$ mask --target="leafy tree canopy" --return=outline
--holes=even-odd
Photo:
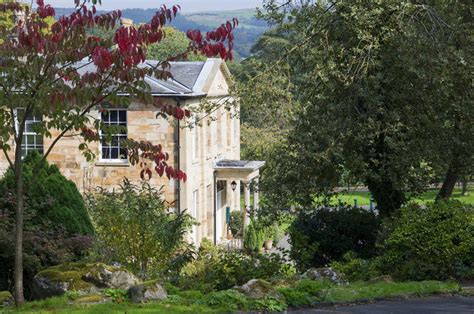
[[[469,1],[460,1],[453,5],[437,2],[422,4],[405,1],[356,2],[344,1],[317,1],[290,2],[282,6],[275,1],[269,1],[266,5],[267,12],[262,16],[277,27],[278,31],[290,41],[290,53],[277,60],[270,68],[288,72],[291,93],[301,106],[294,117],[294,124],[281,148],[274,155],[275,171],[266,176],[266,194],[274,207],[288,208],[292,203],[311,205],[316,194],[329,193],[340,184],[341,177],[348,173],[368,186],[382,214],[387,215],[400,206],[413,194],[423,190],[433,177],[433,172],[450,169],[457,177],[461,170],[472,165],[474,142],[473,134],[474,108],[472,101],[472,85],[473,19]]]

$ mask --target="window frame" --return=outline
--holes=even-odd
[[[33,120],[25,119],[25,128],[22,135],[23,137],[20,152],[21,150],[22,159],[27,156],[29,151],[36,151],[43,155],[44,155],[44,136],[33,131],[28,131],[28,121],[33,121],[29,123],[32,125],[43,122],[43,118],[41,115],[41,120],[36,120],[37,115],[32,115]],[[19,115],[19,111],[26,111],[25,108],[19,107],[14,110],[15,129],[16,128],[15,132],[18,137],[18,133],[20,126]],[[28,136],[35,136],[35,145],[34,143],[35,148],[28,149]],[[41,137],[41,149],[37,148],[38,144],[36,144],[37,140],[37,137]],[[22,153],[25,152],[25,154]]]
[[[102,129],[99,132],[100,141],[99,139],[99,151],[100,157],[99,159],[100,163],[115,164],[121,165],[125,165],[129,163],[127,155],[125,158],[120,158],[120,141],[117,147],[119,155],[118,154],[119,158],[104,158],[103,150],[104,146],[102,142]],[[126,135],[125,139],[128,139],[128,126],[129,122],[128,111],[126,108],[105,108],[109,114],[111,111],[117,111],[117,120],[115,125],[120,125],[121,121],[120,120],[120,116],[119,112],[124,110],[125,114],[125,123],[127,130],[126,134],[122,133],[116,134],[111,134],[112,137],[120,137]],[[99,116],[101,123],[105,123],[102,117],[103,112],[99,112]],[[108,145],[109,149],[116,147],[114,146]],[[110,123],[110,117],[109,119],[109,125]]]

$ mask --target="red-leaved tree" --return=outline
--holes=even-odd
[[[57,130],[59,135],[52,139],[52,144],[46,149],[42,158],[46,159],[59,140],[69,132],[81,133],[85,141],[78,147],[89,160],[93,155],[88,146],[88,142],[99,140],[98,133],[100,122],[97,117],[89,116],[90,111],[104,103],[122,107],[128,105],[132,99],[137,99],[146,104],[159,107],[164,114],[179,119],[184,119],[192,113],[152,97],[145,81],[145,75],[165,79],[170,78],[169,61],[178,58],[184,58],[189,53],[200,53],[208,57],[219,56],[224,59],[231,59],[234,37],[232,32],[238,23],[235,19],[222,25],[215,30],[204,34],[197,30],[192,30],[187,33],[189,40],[188,50],[177,56],[173,56],[154,67],[144,67],[148,45],[160,42],[164,36],[163,27],[177,15],[180,6],[168,7],[162,6],[149,23],[128,27],[120,26],[110,38],[92,37],[90,30],[98,29],[111,30],[120,22],[121,12],[115,11],[104,14],[97,14],[95,5],[100,4],[100,0],[75,0],[75,11],[68,16],[56,17],[54,8],[41,0],[37,0],[34,9],[15,1],[0,4],[0,13],[13,12],[16,17],[13,29],[0,29],[0,36],[3,40],[0,45],[0,147],[15,174],[15,200],[16,204],[15,239],[15,300],[17,305],[24,302],[22,252],[25,184],[23,178],[21,151],[27,116],[35,115],[43,116],[42,122],[35,124],[34,130],[39,136],[52,137],[51,129]],[[142,164],[142,177],[151,176],[154,171],[161,176],[166,175],[170,178],[185,180],[187,175],[167,165],[168,155],[159,144],[129,140],[126,144],[129,149],[129,158],[132,164]]]

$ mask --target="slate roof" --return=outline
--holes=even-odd
[[[166,80],[159,79],[155,77],[148,76],[144,79],[149,85],[154,96],[192,97],[200,97],[205,96],[204,91],[196,89],[196,82],[201,75],[207,75],[202,71],[206,62],[170,62],[171,66],[169,70],[173,78]],[[88,61],[81,61],[76,64],[76,66],[80,75],[90,72],[96,72],[96,66]],[[147,67],[156,66],[157,62],[158,61],[148,60],[141,66]]]
[[[227,159],[223,160],[217,161],[214,168],[217,170],[222,169],[232,169],[251,170],[256,170],[264,166],[266,162],[262,161],[258,161],[238,160],[228,160]]]

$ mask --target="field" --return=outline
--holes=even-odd
[[[362,206],[366,206],[370,204],[370,193],[361,191],[352,191],[346,192],[340,194],[335,197],[336,200],[340,200],[344,203],[354,205],[356,199],[357,201],[357,205]],[[436,197],[438,189],[431,189],[413,199],[416,203],[423,204],[427,202],[434,201]],[[456,188],[453,194],[452,199],[461,201],[470,204],[474,204],[474,192],[471,188],[471,191],[468,196],[461,196],[461,188]]]

